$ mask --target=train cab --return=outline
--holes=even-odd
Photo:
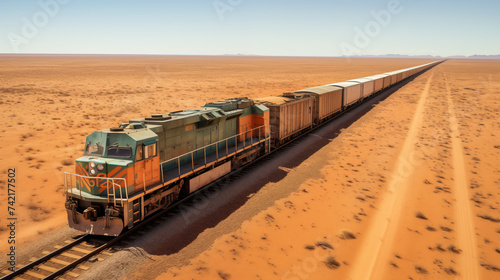
[[[70,180],[69,185],[74,187],[67,191],[69,196],[66,206],[68,213],[68,219],[71,227],[96,234],[108,233],[109,234],[120,233],[124,227],[123,222],[110,222],[114,218],[118,217],[124,204],[120,201],[127,200],[129,195],[160,183],[161,176],[159,168],[158,141],[158,136],[141,123],[125,123],[118,127],[94,132],[87,137],[85,144],[84,156],[76,159],[75,173],[65,177],[65,181]]]

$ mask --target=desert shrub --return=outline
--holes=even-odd
[[[483,219],[491,221],[496,223],[500,222],[500,219],[496,218],[494,218],[491,216],[487,214],[478,214],[477,216]]]
[[[428,272],[424,267],[417,265],[415,265],[415,269],[417,273],[423,274],[427,274]]]
[[[439,227],[442,228],[440,229],[446,232],[450,232],[453,231],[453,230],[447,227],[443,226]]]
[[[347,230],[343,230],[338,234],[339,238],[344,239],[356,239],[356,237],[351,231]]]
[[[444,268],[444,270],[447,274],[452,275],[457,275],[457,272],[451,267],[447,267],[449,268]]]
[[[436,244],[436,249],[438,249],[440,251],[445,251],[445,250],[442,246],[441,244]]]
[[[218,275],[222,278],[220,279],[226,280],[230,279],[230,274],[222,272],[223,271],[218,271]]]
[[[497,267],[493,265],[484,263],[481,263],[481,266],[488,270],[491,270],[496,272],[500,272],[500,268]]]
[[[325,241],[318,241],[317,243],[316,241],[316,246],[321,247],[323,249],[334,249],[332,245],[329,242]]]
[[[422,212],[417,212],[416,215],[417,218],[425,220],[429,220],[428,219]]]
[[[459,250],[455,245],[449,245],[447,249],[448,249],[448,251],[458,254],[462,253],[461,252],[460,248]]]
[[[436,229],[434,227],[430,226],[426,226],[426,229],[429,231],[436,231]]]
[[[339,267],[340,265],[340,263],[332,256],[330,256],[326,258],[324,262],[327,267],[331,269],[335,269]]]
[[[305,249],[310,250],[314,250],[315,248],[315,246],[313,245],[307,245],[306,244]]]

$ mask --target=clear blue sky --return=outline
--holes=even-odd
[[[0,53],[71,53],[94,54],[174,54],[201,55],[244,54],[290,56],[340,56],[345,54],[376,55],[393,53],[415,55],[443,55],[500,54],[500,0],[444,0],[440,1],[422,0],[199,0],[0,0]],[[372,12],[391,16],[378,21]],[[395,5],[389,10],[388,5]]]

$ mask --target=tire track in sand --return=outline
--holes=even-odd
[[[355,262],[351,268],[349,278],[355,280],[382,279],[384,270],[391,253],[392,245],[398,226],[407,188],[409,184],[409,178],[414,169],[411,163],[416,154],[415,147],[419,129],[422,123],[424,107],[427,98],[434,73],[431,72],[419,101],[411,123],[410,129],[398,158],[389,186],[369,229],[365,238]]]
[[[453,104],[450,87],[445,73],[443,73],[445,81],[447,94],[448,103],[449,119],[451,131],[453,164],[455,205],[455,210],[458,244],[459,248],[464,252],[460,255],[459,264],[461,268],[460,275],[455,278],[459,279],[479,279],[479,260],[477,252],[477,248],[474,223],[474,219],[469,194],[466,177],[466,170],[463,152],[463,148],[461,139],[455,110]]]

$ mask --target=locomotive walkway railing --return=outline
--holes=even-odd
[[[127,183],[125,178],[118,178],[96,177],[86,176],[68,172],[64,172],[64,191],[66,195],[70,193],[75,196],[75,194],[72,189],[76,189],[81,200],[82,196],[83,179],[88,179],[89,184],[93,180],[95,180],[95,186],[102,186],[102,181],[106,181],[106,187],[108,203],[112,199],[115,207],[117,199],[115,186],[119,189],[120,196],[119,200],[122,207],[123,207],[123,200],[128,201],[128,192],[125,190],[125,200],[123,194],[122,187],[118,182],[123,181],[125,188],[127,187]],[[75,180],[72,178],[75,177]]]
[[[160,163],[162,179],[164,183],[171,181],[173,179],[180,179],[183,175],[185,176],[201,168],[205,167],[209,164],[214,163],[227,158],[237,153],[255,146],[270,139],[270,137],[266,135],[266,126],[263,125],[208,145]],[[170,163],[172,168],[166,171],[164,166]],[[202,158],[197,156],[203,154]],[[244,139],[240,141],[241,137]]]

